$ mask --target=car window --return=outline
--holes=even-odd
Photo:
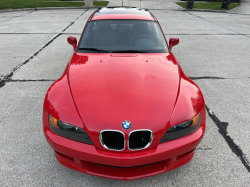
[[[94,20],[96,21],[91,21],[87,24],[81,39],[78,46],[78,52],[132,52],[130,51],[153,53],[163,53],[168,52],[168,50],[165,39],[159,26],[157,22],[153,21],[141,20]]]

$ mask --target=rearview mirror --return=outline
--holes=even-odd
[[[169,43],[169,51],[171,51],[173,46],[177,45],[179,42],[179,38],[170,38]]]
[[[75,37],[69,36],[67,39],[68,43],[72,45],[74,50],[75,51],[76,51],[77,39]]]

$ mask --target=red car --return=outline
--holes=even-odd
[[[206,116],[204,98],[198,86],[183,73],[179,63],[171,52],[172,47],[180,42],[178,38],[171,38],[168,45],[158,21],[152,13],[145,9],[121,7],[117,8],[103,8],[94,12],[88,20],[78,44],[75,37],[68,37],[68,42],[74,47],[74,52],[62,76],[50,86],[45,98],[43,113],[43,125],[45,137],[52,148],[58,161],[65,166],[81,172],[102,177],[124,180],[132,180],[163,173],[181,166],[189,162],[193,157],[195,150],[204,135],[206,123]]]

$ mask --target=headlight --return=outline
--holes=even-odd
[[[199,113],[196,117],[190,120],[180,124],[170,127],[165,134],[161,140],[160,143],[168,142],[169,141],[183,137],[188,135],[194,132],[199,128],[200,124],[200,115]]]
[[[88,144],[93,144],[92,142],[85,131],[81,128],[65,123],[58,120],[50,115],[49,116],[49,124],[52,131],[57,134],[63,137],[80,142]]]

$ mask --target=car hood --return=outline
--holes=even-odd
[[[172,54],[165,53],[155,54],[118,54],[74,53],[71,59],[70,66],[68,71],[69,75],[69,83],[74,101],[80,116],[85,126],[84,129],[88,129],[88,132],[99,132],[108,129],[119,130],[127,133],[133,130],[142,129],[149,129],[154,132],[163,130],[170,119],[177,98],[179,83],[179,73],[177,65]],[[133,126],[126,132],[121,125],[124,120],[129,120]]]

